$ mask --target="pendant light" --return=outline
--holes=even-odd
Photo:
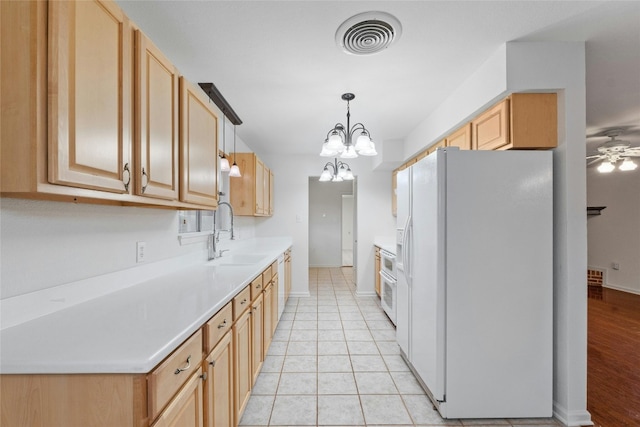
[[[226,157],[225,147],[226,147],[226,113],[223,109],[223,145],[222,154],[218,157],[220,157],[220,168],[221,172],[228,172],[230,171],[230,167],[228,159]]]
[[[339,122],[329,131],[321,149],[320,156],[325,157],[331,157],[338,156],[344,159],[349,159],[358,157],[358,155],[367,156],[373,156],[377,155],[375,145],[371,139],[369,132],[362,123],[358,123],[350,128],[350,101],[356,97],[353,93],[344,93],[341,98],[347,102],[346,126]]]
[[[329,162],[325,164],[323,171],[319,179],[320,182],[326,182],[328,181],[337,182],[353,180],[354,176],[348,164],[341,161],[338,161],[336,157],[333,163]]]
[[[229,176],[232,177],[241,177],[241,174],[238,166],[236,162],[236,127],[234,123],[234,147],[233,164],[230,169]]]

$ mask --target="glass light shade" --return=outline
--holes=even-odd
[[[229,176],[232,177],[241,177],[241,174],[239,168],[235,162],[234,160],[234,164],[231,167],[229,172]]]
[[[353,180],[354,178],[354,176],[350,168],[348,169],[347,170],[345,176],[342,178],[345,180]]]
[[[336,152],[340,151],[343,147],[343,145],[342,138],[338,132],[334,130],[329,137],[327,143],[327,147],[328,149]]]
[[[632,160],[628,158],[626,158],[618,168],[622,171],[631,171],[636,169],[637,168],[637,164]]]
[[[319,181],[323,182],[330,181],[333,177],[333,176],[329,170],[329,169],[325,167],[319,179]]]
[[[342,178],[344,178],[346,176],[347,170],[344,165],[340,166],[340,167],[338,171],[338,176]]]
[[[332,180],[332,182],[342,182],[343,180],[343,178],[338,176],[334,176]]]
[[[614,164],[612,162],[608,161],[604,161],[598,166],[597,170],[602,173],[607,173],[612,172],[615,168]]]
[[[369,146],[363,150],[359,151],[359,154],[365,156],[374,156],[378,154],[375,148],[375,143],[374,145],[373,141],[369,140]]]
[[[356,140],[355,149],[356,151],[361,152],[361,150],[366,150],[370,147],[371,141],[369,136],[363,131],[358,137]]]
[[[340,155],[340,158],[349,159],[358,157],[358,155],[352,145],[348,145]]]
[[[230,170],[230,165],[228,159],[225,157],[221,157],[220,162],[220,170],[223,172],[229,172]]]
[[[328,144],[326,140],[324,144],[323,142],[321,153],[320,151],[320,156],[325,157],[333,157],[339,153],[337,151],[333,151],[328,148]]]

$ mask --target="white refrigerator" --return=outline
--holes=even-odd
[[[397,250],[397,339],[403,356],[444,418],[507,418],[552,416],[553,272],[552,153],[548,151],[461,151],[454,147],[436,151],[412,166],[398,173]]]

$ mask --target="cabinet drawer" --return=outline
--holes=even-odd
[[[278,268],[278,262],[277,260],[273,262],[271,266],[271,277],[275,276],[277,274]]]
[[[216,345],[226,332],[230,330],[233,322],[232,311],[232,303],[229,302],[215,315],[205,324],[205,353],[209,353]]]
[[[180,388],[200,366],[202,359],[202,331],[200,329],[186,341],[148,375],[148,394],[150,418],[154,419]]]
[[[238,319],[246,309],[250,306],[251,295],[250,286],[246,286],[233,300],[233,319],[234,321]]]
[[[251,288],[251,301],[255,300],[262,291],[265,284],[263,279],[264,275],[264,272],[263,274],[259,276],[253,280],[250,286]]]

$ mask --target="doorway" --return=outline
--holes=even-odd
[[[356,198],[354,193],[355,181],[329,182],[319,182],[317,177],[309,177],[309,267],[340,267],[345,266],[345,260],[351,266],[356,257],[356,249],[353,243],[357,233],[355,223],[355,210]]]

